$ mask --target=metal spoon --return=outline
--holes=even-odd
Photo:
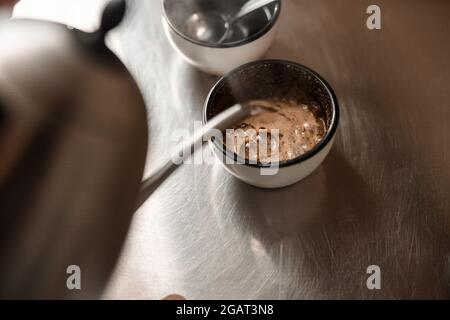
[[[234,24],[239,20],[249,14],[261,8],[270,4],[271,3],[277,1],[275,0],[249,0],[232,19],[227,21],[226,26],[226,30],[223,36],[219,41],[219,43],[223,43],[226,39],[228,39],[233,29]]]
[[[216,11],[206,11],[193,14],[186,22],[185,29],[186,34],[191,37],[203,42],[218,43],[223,43],[230,35],[233,26],[237,21],[250,13],[267,5],[277,0],[250,0],[243,5],[238,13],[231,17],[227,17]]]
[[[189,142],[177,147],[176,151],[179,156],[179,160],[184,160],[194,152],[207,140],[208,140],[214,130],[218,130],[223,131],[236,122],[254,113],[256,109],[238,104],[225,110],[207,122],[202,128],[192,136]],[[136,209],[140,207],[150,196],[171,174],[178,166],[171,157],[161,165],[147,178],[142,183],[141,188],[137,203]],[[176,161],[180,163],[183,161]]]

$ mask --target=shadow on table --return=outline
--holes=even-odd
[[[235,223],[257,248],[262,248],[272,261],[273,268],[281,275],[277,280],[282,291],[281,298],[305,298],[305,294],[311,298],[338,299],[377,299],[444,298],[449,296],[448,287],[441,283],[444,276],[445,256],[436,251],[446,246],[437,246],[432,237],[439,228],[426,222],[421,212],[416,212],[393,214],[395,202],[382,202],[383,197],[369,187],[366,181],[335,147],[324,163],[314,174],[293,186],[276,190],[264,190],[252,187],[235,179],[229,190],[235,193],[230,197],[235,200],[239,208],[234,215]],[[374,264],[380,266],[382,273],[382,290],[368,290],[366,283],[368,276],[367,267]],[[261,254],[250,245],[256,260]]]
[[[240,207],[239,214],[246,215],[237,217],[244,232],[260,243],[273,262],[287,276],[287,280],[300,286],[311,286],[325,298],[354,297],[359,288],[366,285],[366,268],[370,265],[371,249],[376,246],[377,222],[376,216],[377,208],[376,200],[363,179],[337,150],[333,149],[321,168],[309,177],[293,186],[276,190],[264,190],[252,187],[234,179],[235,187],[228,188],[235,191],[234,196]],[[298,288],[293,288],[292,292],[285,292],[286,298],[297,298]]]

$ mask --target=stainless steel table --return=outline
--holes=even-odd
[[[382,31],[370,31],[366,27],[368,1],[350,0],[284,0],[282,18],[276,41],[267,56],[293,60],[313,68],[325,77],[335,89],[342,108],[342,116],[336,145],[323,165],[309,178],[291,187],[278,190],[262,190],[244,184],[229,175],[218,162],[201,165],[184,165],[155,193],[135,215],[125,247],[103,298],[160,298],[171,293],[178,293],[190,299],[209,299],[400,298],[450,298],[450,61],[450,1],[383,0],[377,1],[382,11]],[[150,139],[147,172],[151,171],[174,144],[170,139],[175,128],[193,129],[194,120],[201,120],[204,99],[217,78],[203,74],[189,67],[172,49],[164,36],[161,24],[161,3],[157,0],[132,2],[129,15],[119,34],[125,61],[142,89],[148,108]],[[366,268],[370,265],[381,266],[382,290],[368,290]],[[206,157],[210,151],[206,148],[202,151]]]

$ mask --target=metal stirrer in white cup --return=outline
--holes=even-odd
[[[186,24],[186,32],[192,37],[204,42],[217,43],[223,43],[229,38],[233,25],[240,19],[252,12],[276,1],[277,0],[250,0],[244,4],[238,12],[238,13],[231,17],[226,18],[218,12],[211,11],[207,12],[200,12],[193,15],[191,17]]]
[[[254,108],[244,105],[238,104],[225,110],[210,120],[197,132],[195,132],[191,139],[186,143],[184,143],[176,149],[176,153],[179,157],[180,163],[192,154],[197,149],[210,137],[214,130],[219,130],[222,132],[238,121],[248,116],[260,111]],[[143,181],[140,192],[137,204],[138,209],[146,200],[165,180],[178,166],[172,159],[167,160],[161,165],[147,178]]]

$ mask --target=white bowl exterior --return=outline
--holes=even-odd
[[[182,37],[172,29],[163,16],[163,26],[167,37],[172,45],[188,63],[194,66],[204,72],[216,75],[223,75],[241,65],[260,59],[266,53],[273,41],[279,21],[277,20],[270,30],[258,39],[240,46],[225,48],[217,48],[202,46],[189,41]]]
[[[223,165],[227,171],[237,178],[244,182],[257,187],[266,188],[279,188],[291,185],[305,178],[318,168],[327,156],[329,153],[334,143],[335,137],[333,137],[324,148],[323,148],[313,156],[303,161],[287,166],[278,168],[278,172],[273,175],[262,175],[260,168],[255,167],[242,164],[227,164],[223,162],[223,154],[211,141],[209,144],[216,156]]]

